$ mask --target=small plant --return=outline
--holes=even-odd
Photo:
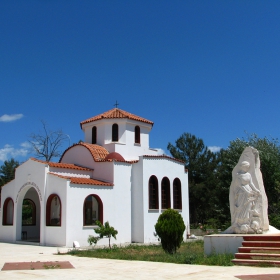
[[[109,238],[109,247],[111,250],[111,245],[110,241],[112,236],[115,240],[118,233],[118,231],[114,229],[115,228],[110,226],[108,220],[103,226],[100,221],[96,221],[96,226],[97,224],[99,228],[94,229],[95,233],[100,235],[96,237],[96,236],[89,235],[88,240],[88,242],[90,245],[95,244],[101,239],[105,237]]]
[[[181,244],[183,240],[183,234],[186,228],[182,217],[177,211],[172,209],[167,209],[169,210],[164,211],[159,217],[157,222],[155,226],[156,233],[159,237],[164,251],[170,254],[174,254],[178,248],[180,248]]]
[[[52,264],[46,265],[48,264],[45,264],[42,266],[46,269],[59,269],[60,267],[60,265],[58,264]]]

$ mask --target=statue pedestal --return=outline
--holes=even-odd
[[[280,231],[272,226],[269,226],[269,231],[266,232],[262,234],[221,234],[205,235],[204,238],[204,252],[207,256],[213,253],[223,254],[224,253],[232,253],[234,254],[238,252],[238,248],[242,246],[242,242],[244,241],[244,237],[248,237],[250,236],[257,237],[273,235],[279,235],[280,237]]]
[[[221,254],[226,253],[232,253],[234,254],[238,252],[238,248],[242,246],[243,238],[244,235],[240,234],[215,234],[211,235],[205,235],[204,238],[204,252],[207,256],[213,253]]]

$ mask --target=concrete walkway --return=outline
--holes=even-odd
[[[134,261],[111,260],[75,257],[67,255],[55,255],[59,251],[64,253],[68,249],[62,248],[14,244],[0,243],[0,269],[6,262],[53,261],[69,261],[76,269],[55,269],[33,270],[0,271],[0,279],[36,279],[40,278],[49,279],[88,279],[92,280],[101,279],[190,279],[197,279],[201,280],[206,279],[248,279],[266,279],[273,280],[280,279],[280,268],[262,268],[235,266],[231,267],[218,267],[210,266],[188,265]],[[266,276],[246,278],[245,275],[262,275],[266,273]],[[269,274],[278,274],[273,277],[268,278]],[[243,277],[236,277],[243,275]]]

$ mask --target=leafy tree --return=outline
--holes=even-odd
[[[12,157],[10,160],[8,160],[4,161],[4,163],[0,168],[0,207],[1,205],[1,196],[2,186],[9,182],[15,178],[15,168],[19,166],[19,162],[14,160]]]
[[[97,224],[99,228],[94,229],[95,233],[99,235],[100,236],[96,237],[91,235],[89,235],[88,240],[88,242],[90,245],[95,244],[101,239],[105,237],[109,238],[109,247],[111,250],[111,246],[110,241],[112,236],[115,240],[118,233],[118,231],[114,229],[115,228],[110,226],[108,220],[103,226],[100,221],[96,221],[96,226]]]
[[[46,161],[48,162],[52,159],[56,157],[60,157],[62,154],[61,148],[65,142],[65,141],[70,139],[68,135],[63,133],[62,129],[54,131],[50,130],[49,130],[45,122],[41,120],[43,127],[43,132],[37,133],[39,134],[32,133],[29,137],[29,142],[32,146],[35,154],[37,158],[42,158]]]
[[[270,224],[280,228],[280,220],[278,217],[280,210],[280,148],[278,139],[265,137],[261,138],[254,134],[247,134],[245,138],[238,138],[230,142],[229,146],[217,153],[213,153],[204,145],[203,140],[196,137],[188,133],[184,133],[180,138],[175,141],[176,145],[168,144],[168,149],[173,157],[183,160],[185,162],[189,172],[190,219],[193,226],[199,223],[216,226],[222,229],[227,228],[230,224],[229,190],[232,178],[232,171],[239,159],[245,147],[250,146],[256,148],[259,152],[261,164],[261,170],[265,188],[268,199],[268,209]]]
[[[167,147],[173,157],[184,161],[187,169],[188,169],[189,181],[189,190],[190,212],[190,219],[192,224],[204,223],[209,219],[216,215],[216,199],[213,195],[213,191],[217,184],[217,175],[216,170],[219,163],[219,154],[211,152],[204,143],[203,140],[189,133],[183,133],[175,142],[175,146],[169,143]]]
[[[166,253],[172,254],[176,253],[176,250],[181,247],[180,246],[183,240],[183,234],[186,228],[182,217],[176,210],[172,209],[168,209],[162,213],[159,217],[157,222],[155,226],[156,233],[159,237],[163,248]]]
[[[0,168],[0,186],[2,186],[7,183],[9,182],[15,178],[15,168],[19,166],[19,162],[12,158],[9,160],[4,161],[4,163]]]

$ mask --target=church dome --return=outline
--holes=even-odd
[[[120,154],[116,152],[111,152],[113,153],[109,153],[105,158],[105,160],[110,160],[108,159],[120,161],[125,161],[125,159]]]

